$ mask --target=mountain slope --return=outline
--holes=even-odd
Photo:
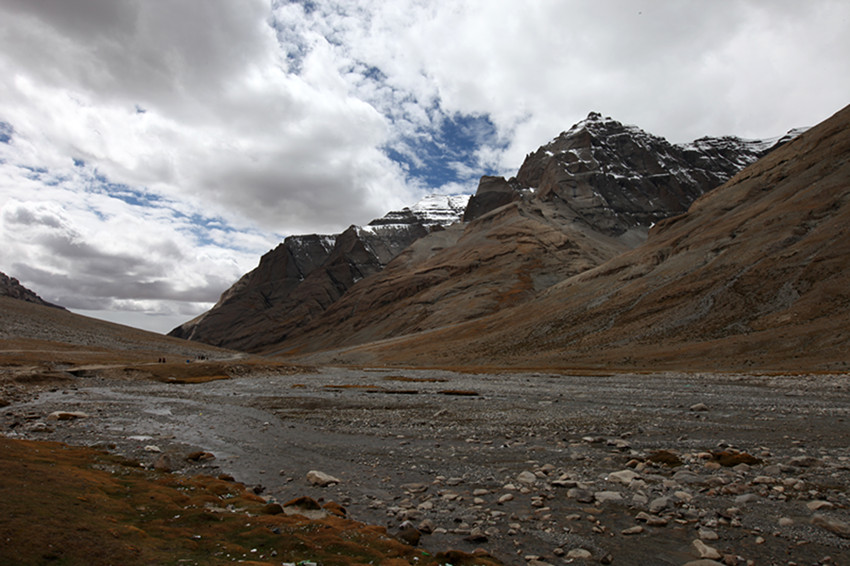
[[[845,369],[850,336],[850,237],[850,111],[849,107],[742,171],[723,186],[697,199],[686,213],[658,223],[644,244],[555,286],[525,304],[476,321],[337,353],[341,360],[375,363],[553,366],[642,367],[734,370],[750,368],[799,369]]]
[[[747,142],[734,138],[706,138],[683,147],[592,112],[588,118],[527,157],[516,178],[483,177],[463,216],[467,223],[420,239],[377,274],[356,284],[319,316],[293,330],[282,344],[272,345],[266,352],[306,351],[334,348],[403,335],[481,317],[529,300],[553,284],[594,267],[642,242],[650,225],[663,218],[684,212],[692,201],[771,149],[773,142]]]
[[[467,197],[442,196],[426,198],[415,206],[389,214],[362,227],[352,226],[338,236],[290,236],[279,246],[262,257],[257,268],[245,275],[222,295],[218,303],[209,311],[171,331],[169,335],[233,349],[255,351],[283,340],[295,329],[307,323],[330,306],[358,281],[379,271],[402,250],[421,237],[459,219],[466,204]]]

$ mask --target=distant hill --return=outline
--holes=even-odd
[[[81,354],[88,352],[113,352],[122,359],[136,358],[151,361],[167,355],[173,360],[203,356],[210,358],[233,358],[236,353],[215,348],[205,344],[195,343],[79,315],[62,309],[13,298],[9,296],[0,296],[0,350],[8,362],[10,351],[17,357],[31,350],[33,359],[42,359],[44,352],[64,350]]]
[[[19,300],[50,307],[63,309],[65,308],[45,301],[34,292],[20,284],[18,280],[10,277],[0,271],[0,296],[4,296]]]
[[[848,370],[850,343],[850,195],[850,111],[850,106],[744,169],[725,184],[697,199],[685,213],[657,222],[645,243],[551,286],[520,306],[504,309],[494,315],[359,347],[324,354],[315,359],[341,362],[434,365],[498,365],[536,367],[578,367],[733,370],[772,369],[781,371]]]

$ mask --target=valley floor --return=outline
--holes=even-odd
[[[708,555],[731,564],[850,564],[850,379],[844,375],[736,375],[675,373],[590,375],[538,373],[466,374],[436,370],[341,369],[327,367],[313,373],[273,374],[261,372],[203,383],[179,383],[82,376],[0,409],[0,435],[101,446],[152,466],[156,460],[184,473],[229,474],[280,503],[302,495],[343,504],[352,518],[397,531],[406,520],[424,532],[419,545],[427,550],[453,548],[469,552],[482,547],[507,564],[578,563],[681,565]],[[311,485],[305,477],[314,469],[341,480],[328,488]],[[187,462],[186,454],[207,450],[216,458],[203,463]],[[83,412],[84,418],[47,420],[52,411]]]

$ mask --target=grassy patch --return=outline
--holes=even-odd
[[[54,443],[15,440],[0,437],[0,499],[3,511],[0,515],[0,564],[33,565],[49,564],[98,566],[110,564],[135,565],[220,564],[242,561],[258,565],[311,560],[325,565],[376,564],[438,564],[439,559],[389,537],[384,528],[372,527],[333,515],[312,521],[298,515],[266,514],[266,502],[239,484],[205,476],[189,477],[145,471],[132,462],[87,448],[76,448]],[[494,559],[464,555],[472,563],[484,565],[498,564]]]

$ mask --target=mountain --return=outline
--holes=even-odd
[[[785,371],[846,370],[850,341],[850,243],[850,106],[744,169],[725,184],[694,201],[685,213],[657,222],[645,243],[551,287],[521,305],[472,321],[333,353],[337,361],[376,363],[484,365],[539,367],[653,368],[723,370],[771,369]]]
[[[592,114],[528,156],[514,178],[483,176],[476,193],[467,203],[442,197],[439,202],[427,201],[333,237],[293,236],[261,259],[259,266],[226,291],[214,309],[172,331],[171,335],[249,352],[306,352],[378,340],[475,319],[528,300],[560,281],[592,268],[644,242],[649,227],[664,218],[685,212],[694,200],[772,150],[779,141],[747,141],[732,137],[704,138],[681,146],[596,113]]]
[[[440,327],[485,316],[530,299],[562,280],[592,268],[642,243],[650,226],[661,219],[684,212],[692,201],[773,149],[777,141],[746,141],[735,138],[705,138],[686,145],[677,145],[593,112],[587,118],[528,156],[513,179],[484,176],[464,213],[465,222],[417,240],[378,273],[351,288],[320,315],[304,322],[281,343],[265,350],[276,353],[312,351],[369,342]]]
[[[268,345],[280,343],[295,329],[322,313],[358,281],[380,271],[390,260],[416,240],[461,219],[468,196],[429,196],[412,207],[390,213],[363,226],[351,226],[341,234],[331,236],[313,235],[288,237],[282,244],[262,257],[258,267],[245,275],[223,294],[217,304],[209,311],[171,331],[168,335],[246,351],[256,351]]]
[[[24,301],[36,304],[60,309],[64,310],[64,307],[58,306],[45,301],[35,293],[29,289],[21,285],[17,279],[12,278],[1,272],[0,273],[0,296],[5,296]]]

